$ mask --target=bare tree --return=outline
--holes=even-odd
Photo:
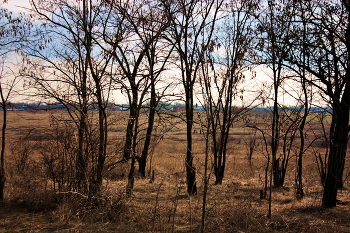
[[[193,195],[197,193],[196,176],[196,170],[193,164],[193,153],[192,149],[193,141],[192,134],[194,114],[193,110],[194,106],[194,87],[198,74],[201,63],[203,61],[205,54],[210,48],[213,42],[213,34],[220,9],[223,2],[222,0],[181,0],[179,1],[163,1],[164,7],[171,20],[168,40],[174,45],[178,60],[176,64],[179,68],[180,73],[185,94],[187,142],[185,165],[187,177],[187,191],[189,195]]]
[[[145,177],[145,170],[148,152],[154,123],[155,113],[159,100],[156,91],[156,85],[163,70],[170,53],[159,45],[161,37],[164,31],[168,26],[168,17],[158,6],[158,1],[128,2],[114,2],[109,4],[110,10],[109,15],[106,19],[104,38],[105,42],[108,46],[103,49],[110,53],[119,67],[117,73],[118,77],[113,80],[121,86],[124,93],[126,93],[129,103],[129,117],[126,132],[126,137],[123,155],[125,161],[131,159],[131,166],[128,180],[127,192],[131,193],[134,181],[134,173],[136,160],[138,160],[140,173]],[[139,141],[139,121],[140,111],[149,92],[150,94],[150,104],[148,124],[143,150],[139,157],[136,150]],[[125,38],[124,42],[119,38]]]
[[[0,200],[4,200],[4,193],[6,177],[5,174],[5,166],[6,144],[7,113],[7,109],[9,104],[10,98],[14,91],[14,88],[18,80],[14,72],[7,68],[6,60],[6,56],[18,48],[19,43],[25,41],[26,39],[27,32],[30,26],[30,21],[22,14],[15,16],[10,12],[8,10],[1,7],[0,10],[0,28],[1,32],[0,37],[0,100],[0,106],[2,110],[3,121],[1,131],[1,141],[0,164]]]
[[[94,170],[91,185],[91,192],[94,194],[99,193],[102,185],[104,166],[106,157],[107,145],[107,129],[108,127],[106,110],[108,105],[109,97],[112,88],[110,74],[112,54],[103,52],[103,49],[98,53],[93,49],[104,42],[100,34],[96,34],[97,29],[102,23],[104,19],[99,17],[100,14],[107,13],[102,2],[101,5],[90,0],[82,0],[83,20],[82,24],[85,37],[83,43],[83,45],[86,51],[86,58],[91,76],[94,82],[94,86],[95,90],[94,95],[97,101],[98,117],[99,144],[97,157],[94,163]]]
[[[252,33],[250,30],[253,20],[252,13],[256,10],[257,4],[253,1],[243,1],[239,2],[231,1],[227,1],[224,9],[227,14],[218,33],[217,44],[213,41],[210,48],[207,52],[208,56],[203,59],[201,84],[204,86],[204,95],[206,111],[210,119],[210,134],[213,143],[212,147],[214,158],[214,171],[216,179],[216,184],[222,184],[226,165],[227,149],[229,133],[234,121],[247,107],[238,108],[234,106],[235,102],[239,103],[239,101],[243,102],[244,87],[238,87],[244,78],[243,72],[248,70],[247,58],[252,40]],[[215,53],[211,55],[215,50],[216,46],[221,48],[225,51],[223,56],[216,57]]]
[[[305,68],[302,68],[299,72],[300,74],[302,90],[303,90],[303,106],[304,110],[303,114],[302,119],[299,125],[300,145],[298,154],[297,155],[297,162],[296,185],[296,195],[297,199],[303,198],[304,196],[303,183],[303,158],[305,146],[305,131],[304,133],[305,126],[307,122],[307,118],[309,114],[309,105],[310,107],[309,99],[310,95],[308,94],[307,85],[306,72]],[[301,58],[303,64],[306,64],[306,50],[304,46],[302,51]],[[306,24],[304,20],[303,22],[303,40],[306,40],[306,34],[305,36],[306,28]],[[305,11],[301,10],[302,17],[304,17],[304,12]],[[305,46],[305,42],[301,45]]]
[[[251,128],[253,129],[249,130],[249,134],[247,139],[245,139],[245,145],[247,149],[247,158],[250,166],[252,166],[252,160],[254,152],[257,150],[257,147],[259,144],[257,133],[258,132],[255,128]]]
[[[314,137],[317,141],[318,142],[318,146],[316,147],[312,147],[312,154],[314,155],[317,166],[320,179],[323,188],[325,184],[325,180],[327,172],[327,162],[329,154],[329,129],[326,125],[330,122],[327,122],[327,115],[328,115],[332,114],[327,111],[328,110],[323,109],[323,111],[319,111],[315,116],[314,119],[320,126],[321,130],[318,130],[314,129],[313,125],[309,125],[309,127],[308,127],[312,132]],[[320,151],[320,147],[321,149],[325,148],[325,151],[323,152]]]
[[[158,91],[156,86],[159,81],[162,74],[165,69],[165,67],[168,63],[168,60],[172,52],[172,48],[165,50],[157,45],[161,43],[159,40],[156,40],[150,47],[146,52],[146,55],[149,68],[150,89],[149,106],[148,124],[147,126],[145,138],[141,156],[138,157],[139,168],[139,172],[144,178],[146,175],[146,165],[149,152],[151,144],[152,137],[152,133],[154,129],[155,117],[158,109],[159,109],[163,106],[159,106],[160,101],[165,94],[163,93],[167,90],[167,86],[160,92]],[[158,63],[162,63],[159,67]],[[160,117],[160,114],[157,115]]]
[[[106,152],[107,131],[106,126],[106,106],[108,102],[109,89],[107,72],[110,62],[110,57],[99,50],[98,29],[100,25],[100,20],[99,16],[103,9],[103,4],[86,0],[76,3],[64,1],[31,1],[33,7],[32,11],[37,17],[40,22],[38,30],[39,34],[37,39],[28,44],[25,50],[28,60],[28,68],[21,71],[27,77],[29,82],[33,82],[38,91],[37,95],[56,101],[65,107],[71,120],[75,122],[78,138],[78,146],[75,164],[76,173],[75,186],[76,191],[90,195],[98,194],[102,181],[102,174]],[[98,147],[93,146],[96,142],[93,133],[92,126],[93,114],[88,110],[94,107],[96,102],[98,111]]]
[[[350,95],[350,89],[349,82],[350,78],[349,65],[349,60],[350,44],[349,40],[350,30],[349,18],[350,10],[350,5],[348,1],[338,1],[311,1],[302,5],[304,14],[299,14],[299,17],[295,24],[296,28],[300,28],[292,39],[290,37],[290,45],[293,49],[288,53],[287,60],[293,65],[305,69],[310,75],[307,81],[319,89],[324,96],[328,99],[332,108],[332,120],[330,128],[330,149],[327,164],[327,172],[325,180],[323,199],[322,203],[324,207],[332,207],[336,206],[337,189],[343,187],[342,177],[344,169],[348,138]],[[305,51],[306,63],[295,55],[302,49]],[[295,44],[301,44],[300,39],[303,38],[304,46],[295,46]],[[306,22],[306,27],[300,22]],[[301,35],[305,33],[304,37]]]
[[[271,69],[272,74],[273,88],[272,92],[273,94],[272,100],[273,104],[272,108],[271,131],[271,143],[270,147],[271,151],[271,158],[273,173],[273,182],[275,187],[283,186],[284,182],[284,175],[286,167],[281,165],[278,157],[278,153],[280,145],[281,133],[281,118],[280,114],[281,110],[281,104],[279,98],[281,92],[282,84],[286,78],[286,74],[284,74],[285,56],[287,55],[289,46],[287,42],[286,42],[291,35],[291,23],[292,25],[291,17],[295,9],[289,5],[284,3],[284,1],[274,1],[268,0],[266,8],[262,11],[264,16],[259,18],[258,32],[263,34],[261,35],[259,41],[258,48],[262,53],[262,60],[258,63],[262,64],[266,64],[269,69]]]
[[[3,59],[2,58],[2,63],[0,66],[0,95],[1,99],[0,106],[2,110],[3,121],[1,131],[1,144],[0,165],[0,200],[4,200],[4,193],[6,177],[5,176],[5,161],[6,139],[7,117],[7,109],[9,106],[9,102],[10,96],[12,93],[17,82],[17,78],[15,77],[11,80],[7,80],[7,82],[4,80],[7,78],[6,76],[4,64],[5,64]]]

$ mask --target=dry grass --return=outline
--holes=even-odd
[[[195,164],[197,171],[198,194],[190,198],[186,192],[186,177],[184,167],[185,145],[185,129],[183,124],[174,125],[162,140],[155,144],[150,169],[155,171],[155,181],[151,184],[148,179],[136,178],[134,191],[131,198],[125,198],[123,194],[125,189],[128,164],[121,164],[106,173],[103,195],[91,201],[75,193],[56,194],[52,192],[50,181],[43,179],[40,157],[34,150],[29,153],[24,170],[18,169],[18,160],[8,154],[7,161],[8,167],[6,194],[6,201],[0,203],[0,232],[167,232],[199,232],[201,222],[204,144],[203,136],[197,132],[194,136],[195,142],[194,146]],[[266,161],[261,147],[254,153],[251,166],[246,157],[247,150],[243,142],[248,132],[238,127],[231,135],[225,177],[222,185],[213,185],[214,179],[212,174],[209,187],[207,205],[206,232],[350,232],[350,198],[348,189],[339,192],[339,205],[335,208],[325,210],[320,208],[322,190],[313,155],[309,154],[305,156],[304,182],[306,197],[297,201],[294,196],[295,159],[291,160],[286,180],[285,187],[273,190],[272,219],[267,218],[268,201],[259,199],[259,191],[263,186],[263,174]],[[30,147],[45,139],[46,132],[50,129],[50,112],[10,112],[8,129],[9,147],[13,146],[18,147],[17,143],[31,131]],[[123,143],[126,115],[114,115],[115,122],[111,125],[109,148],[111,152],[110,162],[118,153]],[[349,187],[349,179],[344,186]]]

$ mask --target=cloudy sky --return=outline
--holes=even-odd
[[[260,91],[262,87],[265,87],[265,95],[269,96],[272,92],[272,81],[270,72],[265,68],[258,67],[255,71],[256,73],[256,78],[251,78],[251,74],[247,74],[245,81],[238,87],[244,90],[244,100],[245,104],[249,103],[254,96]],[[7,3],[2,3],[1,5],[6,8],[13,12],[13,13],[26,12],[26,8],[30,8],[30,0],[8,0]],[[290,88],[288,84],[286,85],[282,87],[286,89],[284,92],[290,92],[291,95],[281,94],[280,101],[284,104],[288,105],[292,105],[296,104],[295,98],[296,98],[295,94],[291,94],[293,91],[293,84],[290,84]],[[126,98],[119,93],[114,93],[113,96],[114,100],[120,100],[115,102],[126,102]]]
[[[23,12],[26,10],[23,8],[29,8],[30,6],[29,0],[8,0],[8,2],[3,4],[2,5],[6,8],[13,12]]]

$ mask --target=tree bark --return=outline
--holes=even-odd
[[[94,185],[92,194],[97,194],[100,192],[102,184],[103,178],[103,173],[105,160],[106,156],[107,138],[107,121],[106,110],[103,102],[102,95],[102,91],[100,87],[98,87],[97,90],[98,99],[99,123],[99,145],[97,162],[96,169],[96,181]],[[96,84],[97,87],[101,84]]]
[[[344,168],[347,146],[348,139],[349,115],[349,108],[350,98],[349,91],[350,93],[349,84],[347,84],[342,99],[341,108],[333,108],[334,122],[334,130],[331,134],[330,141],[331,142],[327,168],[327,174],[326,174],[324,190],[322,202],[323,207],[328,208],[336,206],[337,196],[337,190],[339,186],[339,183],[342,183],[342,177]],[[347,71],[347,76],[350,75]],[[347,104],[344,103],[347,102]]]
[[[87,139],[88,129],[88,118],[87,120],[88,114],[88,108],[87,79],[87,68],[88,66],[87,59],[84,60],[80,60],[82,66],[81,87],[81,105],[82,103],[81,109],[79,113],[78,134],[78,148],[76,162],[76,178],[77,188],[76,186],[77,191],[87,195],[88,192],[88,184],[86,183],[87,177],[87,150],[86,148],[88,143]]]
[[[271,148],[273,177],[273,183],[274,187],[279,187],[283,186],[283,182],[281,174],[280,161],[281,160],[277,158],[277,154],[279,143],[279,126],[280,122],[279,119],[279,115],[278,102],[277,104],[279,82],[278,81],[274,81],[275,90],[274,103],[273,112],[272,127]]]
[[[135,80],[134,79],[130,81],[130,85],[131,85],[133,99],[132,100],[131,105],[129,109],[129,117],[127,126],[125,144],[124,148],[123,159],[127,160],[131,158],[133,138],[134,136],[134,130],[135,120],[137,116],[137,107],[138,93],[137,86],[133,84],[135,84]]]
[[[4,196],[5,182],[5,172],[3,167],[0,167],[0,200],[4,200]]]
[[[79,192],[86,194],[87,192],[86,178],[87,163],[86,154],[85,156],[86,149],[85,151],[86,143],[86,136],[87,132],[86,119],[87,113],[84,109],[80,114],[79,124],[78,131],[78,148],[76,160],[76,190]]]
[[[134,181],[135,177],[134,179],[135,167],[135,158],[133,155],[131,159],[131,164],[128,176],[128,182],[126,188],[126,193],[127,197],[131,197],[134,185]]]
[[[148,125],[143,150],[141,156],[138,161],[139,165],[139,173],[144,177],[146,177],[146,166],[149,149],[151,141],[154,124],[154,120],[156,111],[157,101],[156,97],[155,84],[153,79],[152,77],[151,84],[151,96],[149,114],[148,121]]]
[[[192,87],[188,86],[187,85],[186,92],[186,114],[187,136],[187,145],[186,160],[185,162],[187,178],[187,191],[189,195],[194,195],[197,193],[196,178],[196,170],[194,166],[193,165],[193,155],[192,148],[193,140],[192,136],[193,118],[193,91]],[[191,77],[189,73],[187,77]]]
[[[0,85],[0,92],[2,101],[3,115],[2,135],[1,147],[0,162],[0,200],[2,200],[4,199],[5,179],[6,179],[5,174],[5,155],[6,139],[6,135],[7,119],[7,115],[6,102],[3,95],[1,84]]]
[[[337,200],[337,190],[339,186],[342,186],[342,179],[344,168],[347,148],[349,128],[350,93],[350,45],[350,23],[349,19],[350,15],[350,2],[345,0],[342,1],[346,8],[348,16],[347,26],[345,36],[345,43],[347,50],[347,62],[346,73],[344,79],[344,91],[340,101],[333,100],[333,109],[332,126],[330,134],[330,151],[328,159],[328,167],[326,176],[322,203],[323,207],[328,208],[335,207]]]
[[[136,112],[136,116],[135,120],[134,131],[132,141],[131,157],[131,161],[130,170],[128,176],[128,182],[126,188],[126,193],[127,197],[131,197],[133,190],[135,177],[134,176],[135,172],[136,152],[137,138],[138,124],[138,120],[139,112]]]

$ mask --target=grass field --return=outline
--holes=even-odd
[[[94,204],[84,204],[84,198],[72,193],[63,196],[53,192],[49,180],[43,179],[42,157],[38,151],[44,142],[51,139],[50,132],[53,126],[53,118],[63,120],[67,119],[64,112],[35,112],[15,111],[9,113],[8,122],[7,167],[7,183],[5,192],[6,200],[0,203],[0,232],[199,232],[201,224],[205,144],[204,137],[199,126],[195,125],[194,143],[194,163],[197,170],[198,195],[189,197],[186,192],[186,177],[184,163],[186,145],[185,123],[176,119],[168,119],[166,123],[158,121],[156,135],[164,135],[153,142],[148,169],[155,171],[155,181],[151,184],[148,179],[137,177],[132,197],[126,198],[124,194],[127,178],[128,164],[121,164],[106,172],[101,200]],[[291,158],[284,187],[272,190],[272,217],[268,218],[268,201],[259,199],[259,191],[263,188],[266,159],[262,143],[257,146],[250,164],[247,158],[247,141],[251,132],[239,122],[234,125],[230,138],[226,171],[222,185],[214,185],[214,175],[211,174],[207,201],[206,232],[350,232],[350,217],[349,168],[348,162],[345,171],[345,189],[340,191],[338,195],[339,202],[337,207],[330,209],[321,209],[322,186],[312,150],[322,153],[324,149],[317,144],[306,153],[304,159],[304,189],[306,196],[301,200],[295,199],[295,157]],[[108,148],[108,163],[120,158],[123,145],[127,115],[126,111],[111,113]],[[265,120],[258,118],[261,124]]]

